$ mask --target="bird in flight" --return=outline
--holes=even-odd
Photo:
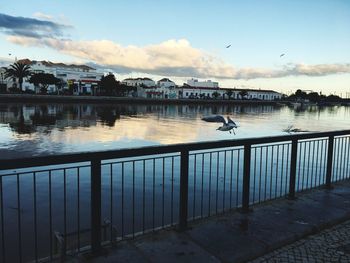
[[[230,45],[226,46],[226,48],[230,48],[231,47],[231,43]]]
[[[221,127],[217,128],[217,130],[222,131],[229,131],[231,134],[231,129],[234,134],[235,134],[234,128],[238,128],[237,124],[228,116],[227,119],[227,123],[224,117],[220,115],[213,115],[215,116],[211,116],[203,117],[202,120],[208,122],[222,122],[223,124]]]
[[[279,56],[282,57],[285,55],[285,54],[284,53]]]

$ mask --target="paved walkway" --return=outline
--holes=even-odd
[[[159,231],[154,234],[141,237],[131,241],[126,241],[118,244],[116,249],[110,249],[103,255],[97,258],[89,258],[85,256],[71,260],[77,262],[146,262],[244,262],[256,259],[252,262],[294,262],[298,261],[311,262],[331,262],[335,258],[336,262],[348,262],[350,247],[348,238],[350,233],[350,222],[342,223],[350,219],[350,182],[337,183],[332,190],[320,189],[306,192],[298,195],[296,200],[281,199],[254,206],[252,212],[245,214],[234,212],[210,218],[194,224],[187,231],[180,233],[173,230]],[[331,230],[327,230],[318,235],[293,243],[312,234],[315,234],[334,225],[339,225]],[[281,250],[275,250],[284,246]],[[343,233],[344,228],[347,232]]]
[[[350,262],[350,220],[344,223],[323,231],[322,232],[303,239],[267,254],[252,261],[249,263],[290,262],[326,262],[324,263],[333,262]]]

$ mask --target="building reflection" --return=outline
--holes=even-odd
[[[6,104],[2,103],[0,106],[0,123],[9,125],[13,131],[19,134],[28,134],[36,132],[38,127],[45,127],[45,132],[49,132],[55,128],[59,129],[85,127],[95,126],[99,124],[103,126],[114,127],[119,119],[123,117],[143,117],[149,114],[163,118],[192,117],[190,118],[213,114],[239,114],[246,113],[251,114],[268,113],[276,110],[275,106],[267,106],[263,105],[253,106],[245,105],[247,106],[237,105],[232,106],[222,105],[125,105],[109,105],[105,106],[101,105],[79,104],[78,105],[70,104],[40,104],[36,105],[28,104]]]

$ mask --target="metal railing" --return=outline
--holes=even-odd
[[[0,257],[2,262],[52,261],[69,257],[86,250],[98,253],[102,246],[170,226],[176,226],[181,230],[185,230],[189,221],[206,217],[239,208],[243,212],[248,212],[252,204],[285,196],[294,198],[296,192],[325,185],[330,188],[332,182],[349,179],[350,137],[350,130],[342,131],[315,133],[257,138],[148,147],[110,151],[81,153],[7,160],[0,160],[0,192],[1,250]]]

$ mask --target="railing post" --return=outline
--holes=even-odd
[[[333,160],[333,156],[334,140],[334,136],[332,135],[330,135],[328,141],[328,146],[327,161],[327,165],[326,182],[326,186],[329,190],[331,187],[332,172]]]
[[[188,200],[188,182],[189,154],[188,150],[184,150],[180,152],[182,153],[181,154],[180,185],[180,193],[179,214],[179,229],[180,231],[184,231],[187,227],[187,222]]]
[[[101,160],[92,160],[91,163],[91,249],[93,254],[98,254],[101,248]]]
[[[294,199],[295,197],[296,178],[296,174],[297,158],[298,145],[298,141],[297,139],[293,139],[292,142],[291,152],[290,167],[290,172],[289,189],[289,193],[288,198],[290,199]]]
[[[250,175],[251,155],[251,144],[245,144],[244,147],[244,154],[243,173],[243,183],[242,202],[242,212],[247,213],[245,212],[249,212],[249,205],[250,185]]]

